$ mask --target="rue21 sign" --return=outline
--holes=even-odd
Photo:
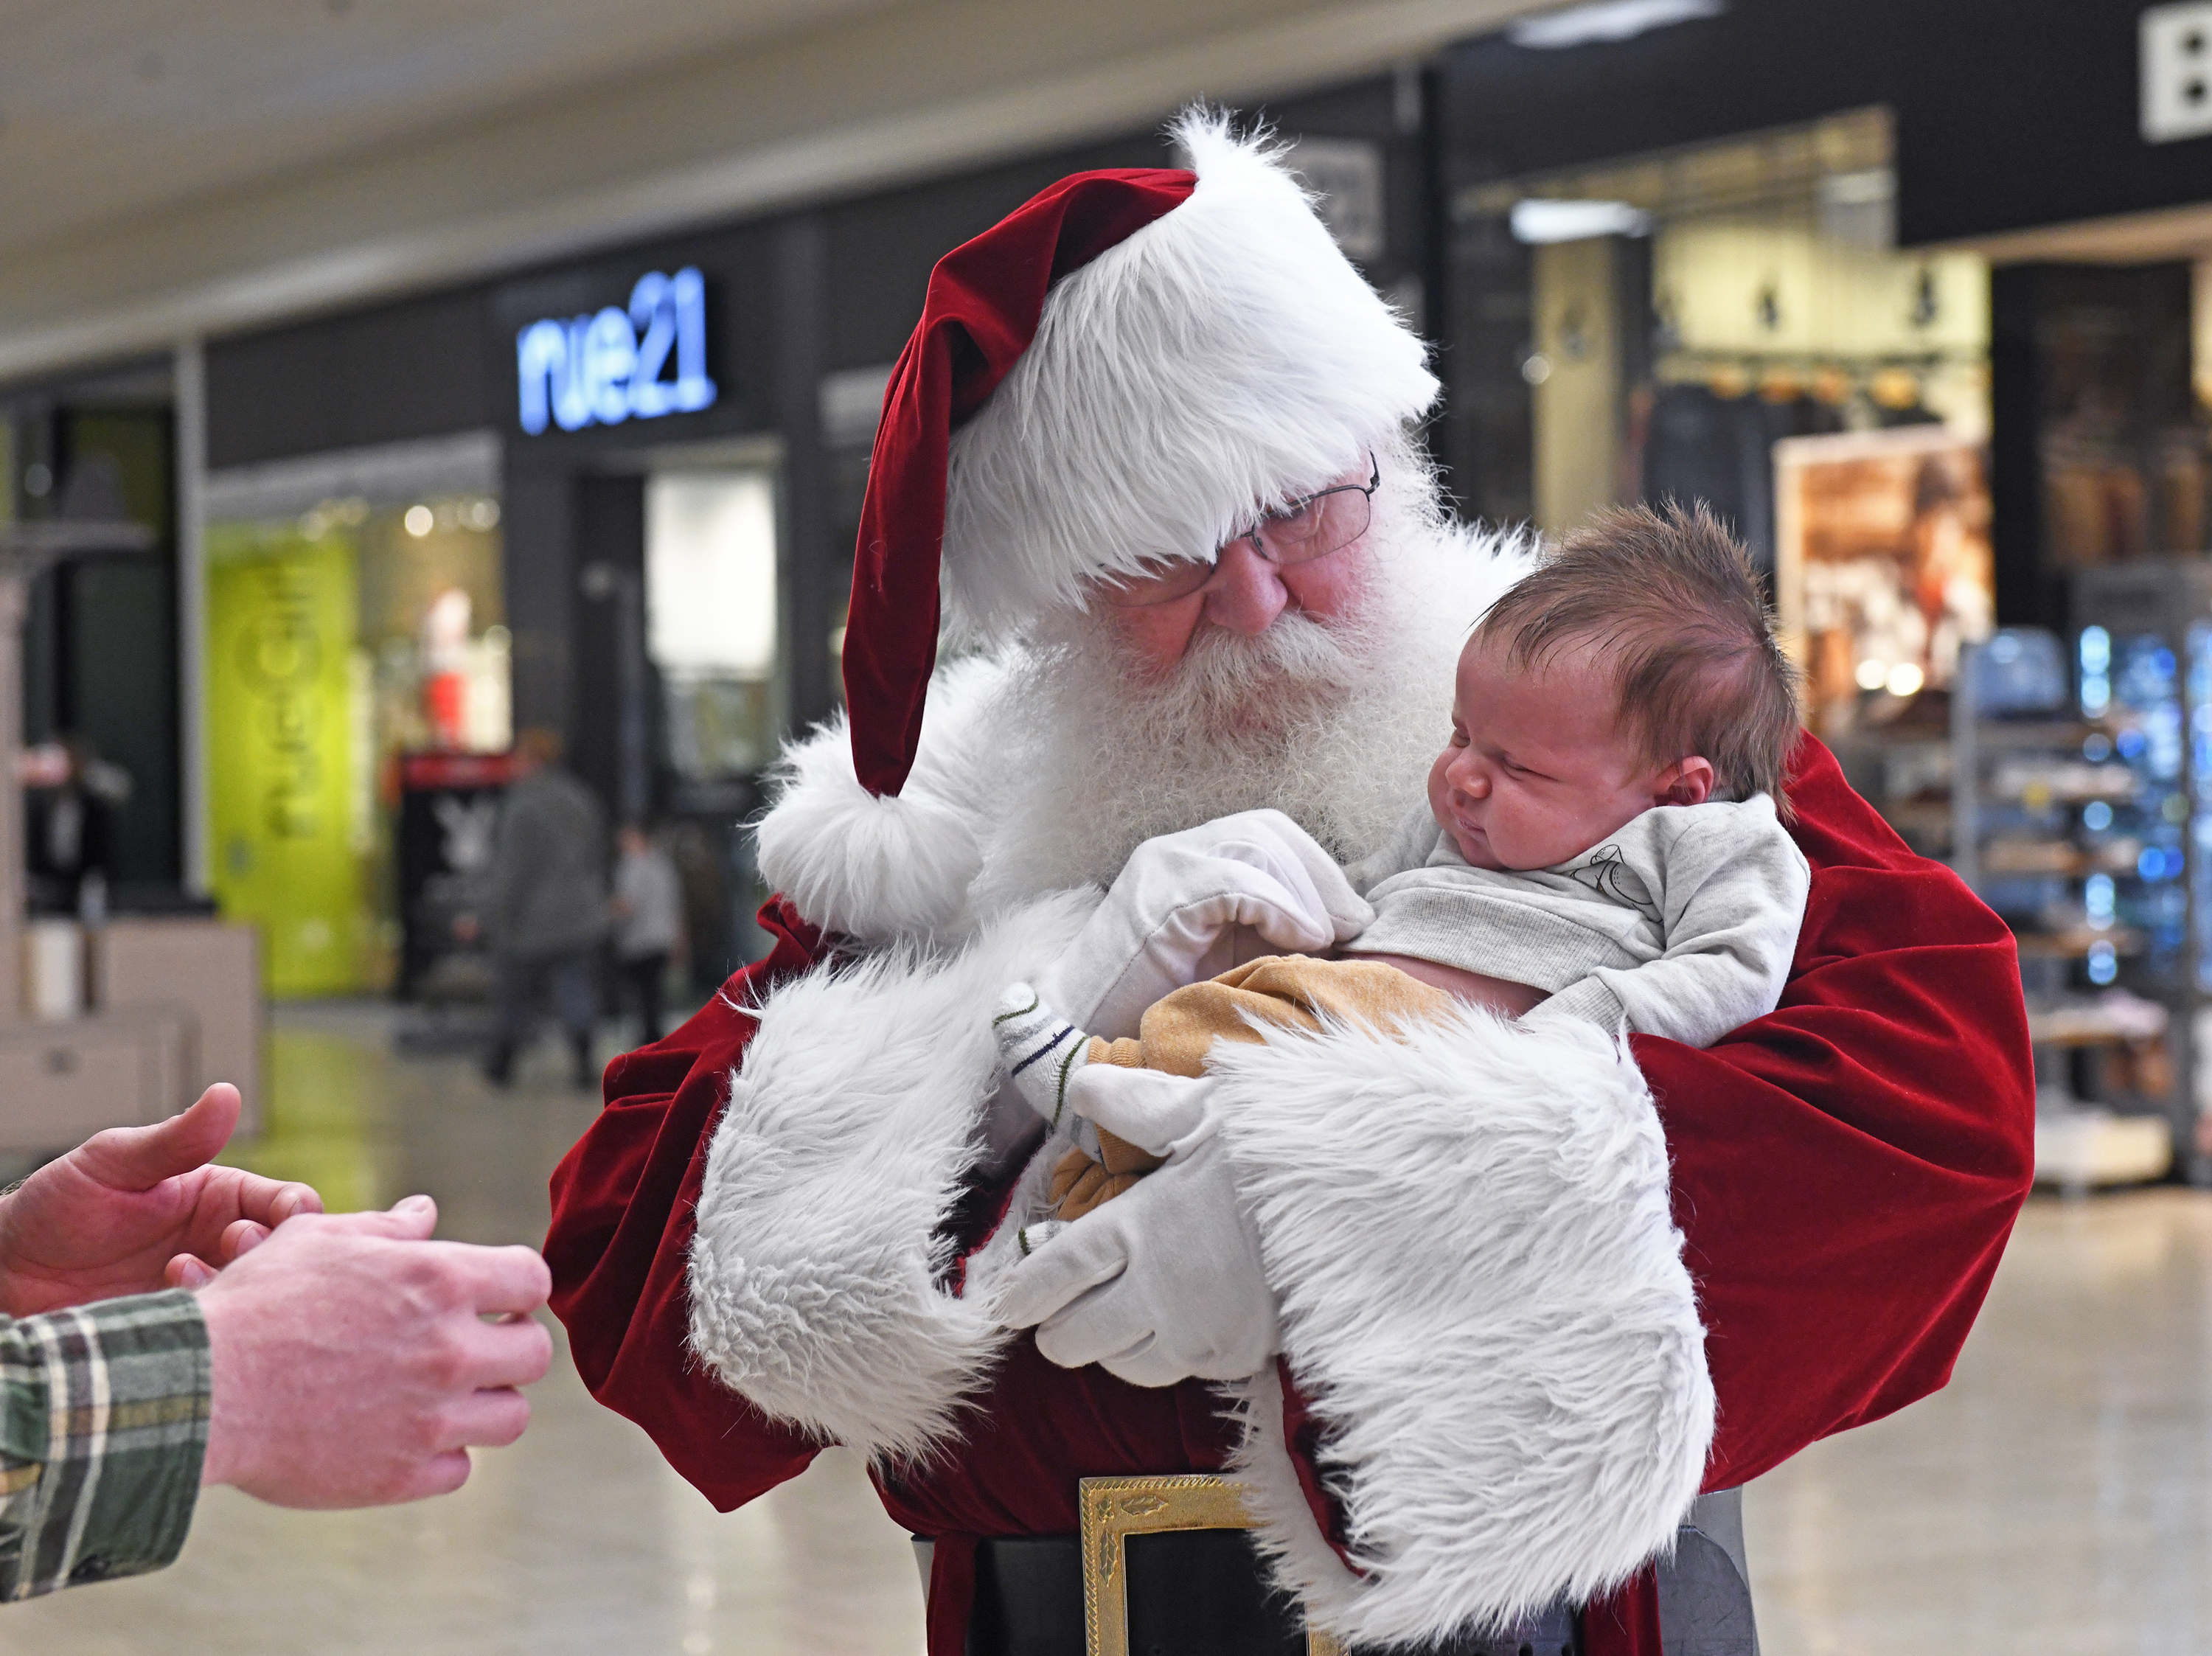
[[[550,422],[567,431],[704,409],[715,403],[718,387],[708,375],[704,282],[698,269],[688,267],[670,276],[651,271],[637,280],[626,310],[611,305],[592,315],[535,320],[517,335],[520,422],[526,434],[541,434]]]

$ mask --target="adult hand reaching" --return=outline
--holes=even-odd
[[[235,1087],[217,1083],[183,1113],[153,1125],[106,1130],[40,1169],[0,1202],[0,1312],[18,1318],[102,1299],[204,1282],[294,1215],[320,1213],[321,1198],[310,1187],[210,1164],[235,1127],[241,1103]]]
[[[211,1356],[213,1398],[203,1483],[230,1484],[276,1505],[323,1508],[385,1504],[451,1492],[469,1477],[468,1446],[504,1447],[522,1435],[530,1412],[518,1388],[543,1377],[550,1359],[550,1337],[529,1314],[546,1303],[550,1273],[534,1250],[430,1241],[437,1211],[428,1198],[416,1196],[384,1212],[296,1217],[199,1291]]]

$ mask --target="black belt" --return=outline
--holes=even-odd
[[[1248,1532],[1236,1529],[1191,1529],[1126,1537],[1128,1656],[1306,1656],[1307,1640],[1297,1607],[1271,1592]],[[1084,1656],[1085,1643],[1082,1560],[1079,1538],[1069,1535],[981,1540],[975,1553],[975,1591],[965,1656]],[[1434,1646],[1393,1647],[1387,1656],[1579,1656],[1582,1648],[1577,1616],[1564,1606],[1510,1632],[1485,1638],[1461,1636]],[[1352,1656],[1386,1656],[1381,1649],[1362,1647]]]

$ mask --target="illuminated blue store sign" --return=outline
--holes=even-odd
[[[563,430],[702,410],[715,403],[718,387],[708,375],[703,277],[698,269],[688,266],[672,276],[650,271],[635,283],[627,310],[610,306],[592,315],[533,322],[517,336],[520,424],[526,434],[541,434],[550,422]]]

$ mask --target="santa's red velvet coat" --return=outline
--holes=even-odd
[[[1423,1641],[1565,1598],[1586,1604],[1591,1649],[1659,1656],[1649,1558],[1668,1544],[1696,1489],[1740,1483],[1820,1436],[1888,1412],[1941,1384],[1984,1291],[2030,1173],[2032,1083],[2012,940],[1951,875],[1906,852],[1808,737],[1793,789],[1814,883],[1793,976],[1778,1011],[1705,1051],[1455,1012],[1385,1040],[1353,1029],[1218,1056],[1208,1099],[1280,1313],[1280,1370],[1228,1387],[1133,1388],[1097,1369],[1060,1370],[991,1316],[992,1284],[1019,1262],[1002,1215],[1028,1217],[1049,1142],[1019,1178],[979,1172],[996,1061],[984,1009],[1066,955],[1130,837],[1074,857],[1060,806],[1083,786],[1054,765],[1115,738],[1111,706],[1042,753],[1025,710],[1065,664],[1024,644],[1025,629],[1152,558],[1206,555],[1250,515],[1381,452],[1391,471],[1364,578],[1396,631],[1326,762],[1271,762],[1232,804],[1207,775],[1140,779],[1151,832],[1273,804],[1354,855],[1419,794],[1457,636],[1526,565],[1525,547],[1430,522],[1406,431],[1437,394],[1421,343],[1340,255],[1279,155],[1202,115],[1178,126],[1194,171],[1067,179],[945,260],[885,405],[847,651],[853,719],[797,742],[758,840],[776,949],[676,1035],[611,1069],[606,1113],[558,1170],[548,1253],[578,1366],[600,1400],[642,1423],[684,1475],[726,1507],[794,1475],[825,1441],[868,1453],[891,1516],[937,1542],[930,1612],[933,1656],[962,1650],[975,1538],[1072,1531],[1081,1477],[1234,1469],[1276,1582],[1355,1647]],[[957,627],[994,647],[929,676],[940,590]]]
[[[1795,835],[1814,868],[1810,902],[1790,983],[1775,1013],[1704,1051],[1638,1036],[1632,1044],[1672,1159],[1672,1206],[1705,1330],[1705,1355],[1719,1407],[1705,1487],[1741,1484],[1827,1435],[1881,1417],[1941,1386],[1978,1308],[2031,1177],[2033,1084],[2014,944],[2005,928],[1946,869],[1914,855],[1846,784],[1826,749],[1808,737],[1796,755]],[[681,1030],[609,1069],[605,1113],[556,1170],[547,1254],[577,1366],[596,1398],[644,1427],[675,1467],[720,1508],[736,1507],[801,1471],[820,1446],[819,1435],[770,1420],[691,1354],[693,1226],[717,1122],[759,1022],[749,1008],[823,959],[824,938],[779,901],[763,912],[777,946]],[[929,1639],[933,1656],[962,1649],[972,1538],[1072,1532],[1079,1478],[1220,1468],[1236,1436],[1212,1387],[1139,1390],[1094,1369],[1056,1369],[1024,1337],[1006,1350],[948,1452],[920,1470],[878,1475],[878,1490],[896,1521],[939,1540]],[[1585,1622],[1592,1656],[1660,1656],[1656,1603],[1648,1571],[1590,1607]],[[1330,1455],[1326,1416],[1302,1417],[1294,1394],[1286,1427],[1302,1474]],[[952,1220],[972,1245],[991,1208],[986,1193]],[[1323,1495],[1316,1526],[1342,1532]]]

